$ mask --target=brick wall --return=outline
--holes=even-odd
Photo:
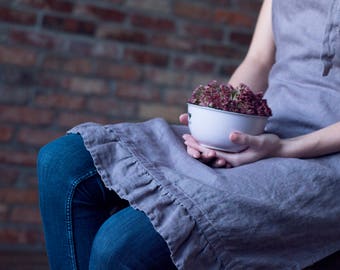
[[[196,85],[216,79],[225,81],[246,52],[261,1],[257,0],[117,0],[0,0],[0,210],[0,249],[42,249],[44,244],[38,206],[37,185],[35,170],[36,155],[40,146],[63,134],[69,128],[81,122],[90,121],[109,123],[124,121],[140,121],[159,116],[176,123],[178,115],[185,110],[185,102]]]

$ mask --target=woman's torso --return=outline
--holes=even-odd
[[[266,97],[273,111],[273,116],[268,123],[267,131],[276,133],[283,137],[289,137],[310,132],[336,122],[340,120],[340,66],[340,0],[331,0],[327,1],[313,0],[296,1],[290,0],[273,0],[273,29],[276,46],[276,62],[271,70],[268,89],[266,93]]]

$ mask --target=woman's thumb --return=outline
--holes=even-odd
[[[239,132],[233,132],[229,135],[229,139],[234,143],[241,145],[245,145],[255,147],[259,145],[258,137],[247,134]]]

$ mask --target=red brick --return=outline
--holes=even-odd
[[[251,41],[252,37],[252,34],[247,33],[235,32],[235,31],[230,33],[230,41],[237,44],[245,45],[249,45]]]
[[[29,45],[35,48],[51,49],[55,50],[63,48],[65,43],[65,40],[61,37],[54,35],[53,36],[48,34],[32,31],[27,31],[14,29],[10,31],[9,38],[12,44],[13,43],[17,43],[22,44]]]
[[[5,142],[5,141],[9,141],[13,136],[13,129],[12,127],[0,125],[0,141]]]
[[[101,77],[118,79],[122,79],[128,81],[136,81],[141,79],[142,75],[142,71],[138,68],[134,66],[127,65],[121,64],[116,64],[109,62],[105,61],[98,61],[97,63],[97,67],[95,73],[97,76]]]
[[[116,43],[105,41],[107,42],[96,42],[94,45],[90,54],[96,57],[102,57],[106,59],[120,59],[120,52],[119,48]]]
[[[13,185],[14,185],[20,174],[20,169],[16,168],[18,167],[12,167],[7,165],[9,164],[0,164],[1,178],[0,187],[7,187]]]
[[[131,19],[131,23],[135,26],[145,29],[148,29],[160,31],[166,31],[167,33],[172,32],[175,30],[175,24],[172,20],[160,18],[155,18],[147,16],[135,14],[136,15],[132,15]]]
[[[185,89],[179,90],[181,89],[176,89],[174,90],[168,90],[165,92],[164,101],[166,104],[175,105],[185,106],[185,105],[192,93],[193,89]]]
[[[122,22],[126,19],[126,14],[123,12],[119,10],[110,8],[103,8],[98,6],[92,5],[81,5],[79,4],[75,10],[75,14],[87,17],[94,17],[106,22],[108,21],[115,22]]]
[[[146,34],[140,31],[133,29],[129,29],[122,27],[116,27],[105,25],[98,27],[96,35],[100,38],[111,40],[115,40],[125,42],[140,44],[146,44],[147,42],[147,38]]]
[[[54,73],[47,71],[49,72],[41,72],[39,80],[37,83],[39,86],[47,88],[60,88],[71,92],[85,95],[94,94],[106,94],[109,90],[109,84],[104,80],[98,78],[94,78],[74,76],[63,75],[58,73]]]
[[[72,59],[68,59],[64,62],[63,69],[63,70],[71,73],[80,74],[88,74],[92,73],[93,69],[93,61],[89,60],[90,59],[78,58],[70,58]]]
[[[245,0],[237,0],[239,1],[235,1],[236,7],[237,5],[238,10],[240,10],[243,12],[251,12],[255,15],[257,16],[263,1],[261,0],[251,0],[253,1]]]
[[[36,205],[38,202],[38,193],[37,189],[26,189],[12,188],[7,187],[9,188],[1,188],[0,190],[0,194],[1,202],[3,202],[9,204],[21,204],[28,205],[28,204],[32,205]]]
[[[150,13],[165,14],[170,14],[172,10],[172,2],[170,1],[149,0],[139,0],[137,1],[131,0],[129,1],[125,1],[124,4],[127,8],[136,10],[140,12]],[[111,0],[106,0],[109,1]]]
[[[194,3],[190,3],[183,1],[176,1],[174,5],[174,14],[178,16],[182,17],[186,19],[195,19],[201,21],[211,21],[213,17],[212,9],[211,11],[207,6],[200,4]]]
[[[71,57],[73,58],[66,57],[59,55],[47,55],[44,59],[42,64],[43,68],[48,69],[60,71],[65,71],[76,74],[90,74],[92,71],[93,67],[93,63],[91,60],[83,58],[77,58]]]
[[[28,128],[21,128],[19,131],[17,141],[24,144],[36,146],[41,146],[63,135],[65,133],[60,131],[47,130]]]
[[[187,52],[192,51],[195,47],[196,43],[194,40],[185,38],[183,37],[178,37],[165,34],[153,34],[150,40],[150,44],[151,44],[156,47],[158,47],[164,49],[168,49]]]
[[[36,167],[28,167],[23,170],[24,169],[20,169],[20,172],[15,182],[15,187],[22,189],[35,190],[37,190],[38,186],[38,182],[37,175]],[[16,167],[18,166],[12,165],[7,165],[6,167]],[[10,188],[14,188],[13,184]]]
[[[0,88],[2,93],[6,93],[6,97],[2,97],[1,100],[6,101],[14,101],[9,95],[17,97],[17,101],[13,103],[23,103],[20,101],[25,101],[29,96],[29,92],[22,90],[20,86],[24,86],[26,89],[30,87],[35,85],[38,81],[36,75],[35,70],[31,68],[20,68],[20,66],[9,66],[5,65],[1,67],[1,81],[7,85]],[[20,90],[23,93],[19,93]]]
[[[44,9],[56,11],[60,12],[71,13],[73,9],[74,5],[74,4],[67,1],[57,0],[16,0],[17,4],[22,6],[24,5],[39,9]]]
[[[45,88],[61,88],[62,86],[62,82],[65,78],[65,76],[60,74],[58,74],[55,72],[53,72],[42,70],[39,75],[39,80],[37,80],[36,85]]]
[[[0,230],[0,242],[8,247],[12,245],[14,246],[19,244],[20,245],[33,245],[40,244],[44,242],[44,239],[43,232],[28,228],[18,228],[12,227],[14,228],[4,228]]]
[[[12,164],[19,165],[23,167],[35,167],[36,163],[36,155],[35,153],[27,152],[18,152],[14,150],[0,150],[0,163],[7,164]],[[1,191],[0,189],[0,193],[1,195]]]
[[[234,1],[232,0],[207,0],[208,3],[213,5],[216,6],[220,5],[221,6],[230,6],[232,5]],[[252,0],[246,0],[246,1],[250,2],[248,1],[254,1]]]
[[[152,82],[158,85],[163,86],[174,86],[182,88],[187,88],[189,84],[191,79],[190,75],[181,71],[174,71],[155,69],[148,69],[145,73],[145,77],[148,82]]]
[[[161,117],[168,121],[172,123],[179,123],[179,122],[178,118],[180,114],[184,112],[184,108],[179,106],[165,106],[164,104],[158,103],[141,103],[139,107],[139,115],[141,119],[146,120],[157,117]]]
[[[19,182],[21,186],[27,187],[29,188],[33,188],[37,189],[38,187],[38,180],[36,174],[36,168],[34,168],[34,171],[35,175],[33,176],[28,175],[21,178]],[[64,133],[63,135],[65,135]]]
[[[46,8],[55,11],[69,13],[73,12],[74,4],[67,1],[53,0],[44,0],[46,6],[44,7]]]
[[[104,124],[106,124],[110,122],[108,118],[97,115],[95,115],[92,113],[84,113],[76,112],[78,113],[72,112],[64,112],[59,115],[59,116],[56,122],[57,125],[62,126],[60,127],[70,128],[76,125],[86,122],[94,122]]]
[[[13,123],[34,124],[38,125],[39,124],[47,124],[52,123],[54,115],[54,112],[48,110],[36,109],[27,107],[13,106],[0,105],[0,121],[4,122]]]
[[[69,40],[69,50],[75,55],[89,56],[98,57],[102,57],[106,59],[108,58],[111,59],[117,59],[119,56],[119,49],[117,45],[112,42],[107,42],[100,41],[102,42],[93,41],[91,42],[87,41],[73,40]]]
[[[34,66],[36,62],[37,54],[31,50],[12,47],[4,46],[5,45],[0,45],[0,63],[10,64],[14,64],[20,66]]]
[[[141,85],[142,84],[137,84],[119,83],[116,88],[115,94],[116,96],[121,98],[134,100],[153,101],[160,101],[161,96],[160,95],[160,91],[157,89],[153,89],[149,86]]]
[[[136,112],[135,104],[126,102],[119,101],[113,98],[91,98],[88,102],[88,109],[92,112],[109,116],[109,117],[114,116],[119,116],[124,118],[128,117],[132,117]]]
[[[182,31],[184,36],[189,37],[195,37],[193,38],[208,40],[208,39],[213,40],[219,41],[223,40],[224,32],[222,28],[218,29],[211,26],[204,26],[190,23],[183,25]]]
[[[217,44],[219,45],[206,44],[202,44],[200,47],[200,51],[207,55],[209,55],[217,57],[223,57],[229,60],[232,59],[241,60],[244,56],[245,52],[241,51],[241,49],[236,49],[231,47],[227,45],[223,45]]]
[[[126,48],[124,54],[124,58],[129,61],[131,61],[142,64],[145,64],[157,66],[161,66],[163,67],[168,65],[169,60],[169,56],[161,53],[152,52],[143,50],[132,49]]]
[[[0,7],[0,21],[9,23],[13,23],[27,25],[33,25],[35,24],[37,19],[37,15],[35,13],[22,11],[11,9],[4,7]]]
[[[69,18],[59,17],[51,15],[46,15],[43,19],[43,20],[42,24],[44,28],[56,30],[66,32],[83,35],[87,35],[91,36],[95,34],[96,28],[96,24],[92,22],[87,21],[73,18]]]
[[[205,73],[212,72],[214,69],[215,65],[212,61],[202,60],[198,58],[192,57],[178,57],[174,59],[174,66],[181,69]]]
[[[238,65],[236,64],[238,63],[231,64],[233,63],[231,63],[227,65],[223,65],[220,69],[220,74],[223,76],[227,76],[229,78],[233,73],[236,69]]]
[[[8,218],[9,210],[7,205],[3,204],[0,203],[0,219],[1,223],[4,223],[4,220],[5,222]]]
[[[40,224],[41,222],[40,211],[38,207],[19,206],[15,206],[12,210],[10,214],[9,221],[12,222],[18,223],[33,224]]]
[[[118,4],[122,4],[126,2],[126,0],[104,0],[102,1],[107,2],[114,5]]]
[[[247,15],[236,11],[232,11],[228,10],[218,9],[215,14],[214,19],[215,22],[222,23],[227,23],[228,25],[235,26],[243,26],[249,28],[253,28],[256,21],[256,17]]]
[[[77,110],[78,110],[83,109],[86,101],[84,97],[74,96],[69,96],[64,94],[56,93],[39,93],[36,97],[34,101],[37,106],[44,108],[66,109]]]
[[[99,95],[108,93],[110,88],[107,82],[103,80],[94,78],[72,77],[68,77],[70,78],[64,78],[61,83],[62,87],[76,93],[86,94],[84,95],[94,94]]]

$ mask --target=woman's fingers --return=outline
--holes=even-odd
[[[184,143],[188,146],[192,147],[201,152],[203,156],[208,157],[214,157],[215,155],[215,151],[207,148],[199,144],[191,135],[187,134],[186,133],[183,137],[185,141]]]
[[[197,150],[193,148],[188,146],[187,149],[187,153],[191,156],[196,159],[199,159],[201,157],[201,153]]]
[[[228,164],[227,163],[224,159],[218,158],[216,158],[213,163],[212,166],[212,167],[217,168],[222,168],[227,167]]]
[[[228,165],[227,168],[230,167],[236,167],[241,165],[242,164],[249,163],[252,159],[253,161],[253,155],[252,151],[246,150],[245,151],[238,153],[230,153],[217,151],[216,156],[218,157],[216,158],[224,159]]]
[[[219,168],[232,168],[234,163],[236,164],[232,158],[234,154],[230,154],[231,156],[225,152],[217,151],[207,148],[201,145],[189,134],[184,134],[183,136],[184,142],[187,146],[187,153],[191,156],[202,161],[204,163],[209,163],[212,167]],[[227,160],[224,155],[228,156],[227,157],[232,159],[232,163]]]
[[[184,134],[183,137],[185,145],[186,143],[187,149],[187,153],[191,156],[197,159],[200,158],[201,158],[201,151],[199,149],[199,144],[193,139],[191,135],[187,134]]]
[[[241,145],[245,145],[250,147],[254,147],[256,148],[261,147],[262,141],[260,136],[253,136],[248,134],[237,132],[233,132],[229,135],[229,139],[234,143]]]
[[[179,118],[180,123],[186,125],[188,124],[188,114],[186,113],[184,113],[180,115]]]
[[[183,135],[184,143],[187,145],[188,149],[187,147],[188,154],[189,154],[194,157],[197,158],[197,151],[200,155],[198,158],[199,158],[204,162],[209,162],[216,157],[216,153],[215,151],[202,146],[190,135],[189,134],[185,134]],[[195,156],[191,155],[194,154],[195,154]]]

